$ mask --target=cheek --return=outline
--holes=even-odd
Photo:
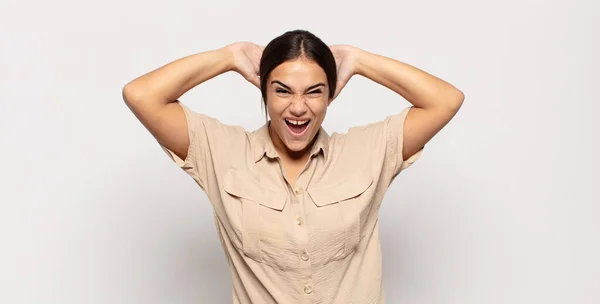
[[[324,116],[327,110],[327,99],[321,99],[317,100],[310,101],[308,105],[311,110],[311,112],[317,117],[319,117]]]
[[[267,99],[267,110],[269,114],[272,118],[276,118],[281,116],[286,107],[286,102],[275,96]]]

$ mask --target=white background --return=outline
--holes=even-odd
[[[455,119],[429,143],[421,159],[399,177],[389,190],[381,211],[381,230],[388,303],[442,304],[600,303],[600,160],[599,130],[600,6],[597,1],[366,1],[352,4],[348,1],[28,1],[4,0],[0,7],[0,154],[0,303],[116,304],[125,303],[231,303],[230,275],[214,226],[210,204],[195,183],[169,159],[121,100],[121,88],[130,80],[178,58],[245,39],[263,45],[287,30],[300,28],[312,31],[328,44],[349,44],[412,64],[452,83],[466,94],[466,101]],[[237,74],[227,73],[189,91],[181,100],[190,107],[227,123],[254,129],[265,123],[259,91]],[[328,132],[345,132],[349,127],[377,121],[409,104],[391,91],[364,78],[354,77],[330,108],[324,126]]]

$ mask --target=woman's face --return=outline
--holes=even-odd
[[[329,102],[329,89],[326,75],[323,69],[316,63],[305,58],[300,58],[282,63],[271,72],[266,83],[267,108],[271,120],[270,133],[275,146],[280,150],[285,148],[292,153],[302,152],[310,148],[312,141],[319,130],[324,119]]]

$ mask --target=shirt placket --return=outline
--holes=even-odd
[[[301,281],[297,287],[306,298],[308,303],[312,303],[311,299],[314,298],[314,282],[312,261],[308,238],[309,234],[309,226],[306,220],[306,211],[305,204],[308,198],[305,190],[309,181],[315,170],[315,160],[311,159],[306,169],[302,171],[298,177],[294,187],[291,192],[292,209],[294,221],[295,235],[297,236],[298,252],[297,258],[302,272]]]

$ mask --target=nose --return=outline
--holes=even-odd
[[[292,102],[290,106],[290,112],[295,116],[302,117],[308,110],[308,106],[306,105],[305,98],[301,97],[302,98],[297,98],[293,101]]]

